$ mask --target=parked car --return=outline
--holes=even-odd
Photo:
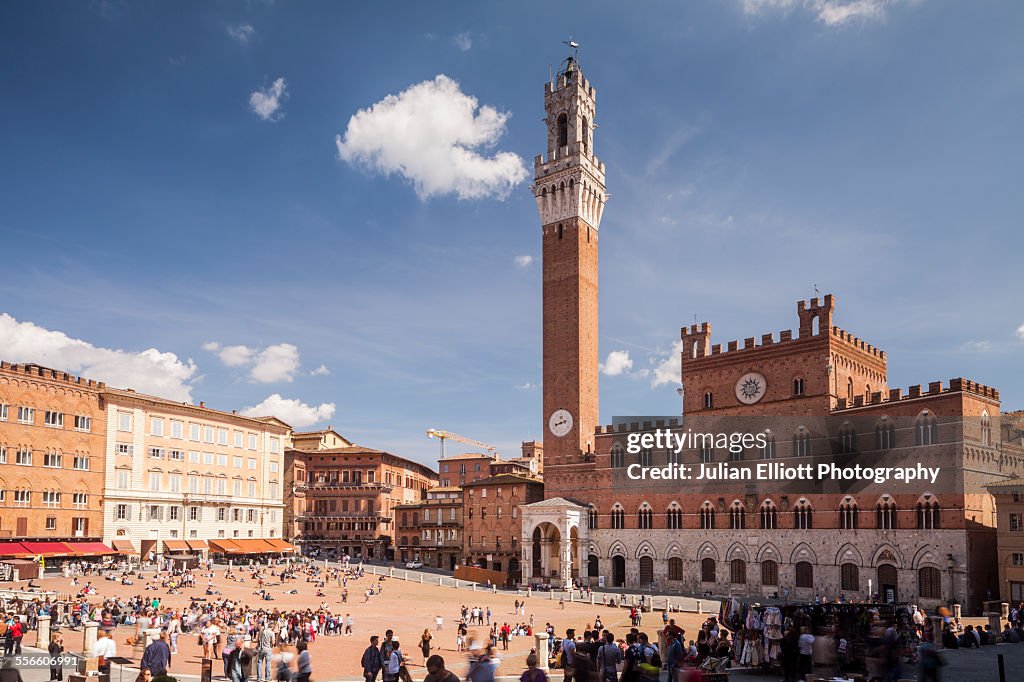
[[[408,569],[419,569],[423,567],[422,562],[414,560],[406,563],[405,567]]]

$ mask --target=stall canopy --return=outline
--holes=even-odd
[[[163,543],[166,552],[186,552],[190,551],[188,544],[182,540],[165,540]]]
[[[231,555],[248,554],[274,554],[295,552],[295,548],[287,542],[275,539],[239,538],[232,539],[218,539],[209,541],[210,547],[214,552]]]
[[[103,543],[97,542],[68,542],[63,544],[67,545],[73,552],[73,556],[102,556],[116,554],[114,550]]]
[[[45,558],[74,556],[74,552],[67,544],[60,542],[23,542],[22,544],[32,555],[41,556]]]
[[[274,551],[281,553],[292,553],[296,552],[296,548],[286,541],[280,539],[273,538],[265,540],[274,547]]]
[[[113,548],[120,554],[127,555],[134,555],[139,553],[130,540],[120,540],[116,539],[112,541]]]
[[[0,544],[0,557],[25,558],[35,556],[35,554],[26,548],[23,543],[15,542],[4,542]]]
[[[227,539],[218,539],[214,540],[210,540],[209,545],[212,552],[224,554],[238,554],[242,553],[235,542],[235,541]]]
[[[204,540],[191,539],[187,540],[187,544],[192,551],[204,551],[209,549],[208,543]]]

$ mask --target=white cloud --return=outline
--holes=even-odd
[[[512,152],[498,152],[492,156],[481,154],[479,150],[493,147],[504,133],[509,114],[488,106],[479,106],[476,98],[462,93],[457,82],[442,74],[433,79],[413,85],[397,95],[389,95],[369,108],[360,110],[351,117],[344,135],[335,136],[339,158],[350,164],[385,175],[398,174],[410,181],[421,201],[434,196],[455,193],[460,199],[503,198],[528,176],[524,161]]]
[[[280,381],[291,382],[300,366],[298,348],[292,344],[282,343],[267,347],[257,355],[250,373],[251,380],[261,383],[272,383]]]
[[[681,362],[683,346],[682,340],[677,340],[672,349],[667,355],[663,356],[655,367],[651,384],[652,388],[668,384],[673,384],[678,385],[681,380]]]
[[[227,346],[222,346],[217,342],[208,342],[203,344],[203,349],[217,354],[220,359],[226,366],[233,367],[244,366],[251,362],[257,351],[254,349],[243,345]]]
[[[298,349],[295,345],[284,343],[268,346],[262,350],[244,345],[224,346],[217,342],[208,342],[203,345],[204,349],[216,353],[222,362],[229,367],[251,366],[249,375],[252,381],[259,383],[292,382],[301,365]],[[329,373],[326,367],[322,365],[312,374]]]
[[[1017,328],[1016,333],[1018,339],[1024,341],[1024,324],[1020,324],[1022,325]]]
[[[457,34],[453,39],[456,46],[462,51],[469,51],[472,47],[472,41],[470,33],[468,31]]]
[[[288,97],[285,78],[279,77],[269,87],[258,89],[251,93],[249,102],[252,111],[265,121],[275,121],[280,119],[282,115],[280,110],[283,103]]]
[[[331,374],[331,370],[322,363],[320,366],[310,372],[311,376],[326,376]]]
[[[620,350],[609,352],[605,362],[600,364],[600,371],[607,376],[619,376],[629,371],[633,366],[633,361],[630,357],[628,351]]]
[[[987,352],[993,349],[992,342],[981,340],[983,341],[969,341],[962,344],[960,348],[961,351]]]
[[[519,255],[514,258],[514,261],[517,266],[521,268],[525,268],[532,264],[535,258],[531,255]]]
[[[152,348],[139,352],[97,347],[85,341],[72,338],[62,332],[49,330],[29,322],[19,322],[4,312],[0,317],[0,352],[4,360],[16,363],[35,363],[55,369],[72,372],[93,379],[105,382],[112,387],[132,388],[138,391],[177,401],[191,401],[191,391],[197,368],[192,360],[182,361],[177,355]]]
[[[235,26],[228,26],[226,30],[229,36],[236,41],[242,44],[248,43],[255,35],[255,30],[253,26],[247,23],[243,23]]]
[[[538,388],[537,384],[529,382],[525,382],[517,385],[514,387],[519,390],[530,390]]]
[[[329,419],[334,415],[336,407],[334,403],[324,403],[317,406],[308,405],[296,399],[287,399],[276,393],[271,395],[255,406],[244,408],[240,413],[246,416],[273,416],[277,417],[294,427],[306,427]]]
[[[742,0],[744,12],[749,15],[759,15],[771,11],[779,11],[787,13],[795,8],[800,8],[813,14],[817,20],[828,26],[838,26],[855,20],[878,20],[884,18],[887,8],[898,2],[904,2],[908,0],[804,0],[800,3],[796,0]]]

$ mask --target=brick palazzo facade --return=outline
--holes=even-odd
[[[677,456],[664,450],[626,454],[628,432],[682,423],[598,426],[597,233],[605,202],[604,167],[592,153],[596,91],[570,58],[544,90],[549,153],[537,157],[534,190],[542,225],[543,285],[543,414],[545,433],[545,501],[522,507],[521,562],[524,579],[566,584],[578,578],[611,585],[702,594],[811,599],[817,596],[864,598],[869,590],[883,597],[930,606],[956,600],[973,609],[998,592],[994,503],[982,485],[1024,472],[1024,448],[1002,438],[998,390],[962,379],[912,387],[905,392],[888,386],[886,353],[834,325],[835,296],[797,303],[799,329],[712,346],[710,323],[681,330],[685,428],[731,424],[733,430],[770,429],[768,447],[731,454],[725,450],[688,448]],[[700,486],[682,482],[673,487],[625,485],[622,474],[630,464],[705,463],[768,459],[790,464],[854,458],[939,465],[957,484],[931,489],[926,483],[897,487],[877,484],[800,490],[780,484],[771,489],[728,482]]]
[[[101,538],[104,471],[105,424],[101,394],[105,389],[104,384],[33,364],[13,365],[3,361],[0,366],[0,539],[97,541]]]
[[[322,552],[329,555],[375,558],[394,558],[396,539],[394,508],[398,505],[425,500],[427,489],[438,484],[438,475],[428,467],[391,453],[355,445],[339,436],[321,437],[322,431],[311,434],[299,434],[295,441],[308,449],[291,448],[285,454],[285,478],[286,502],[285,533],[307,553]]]

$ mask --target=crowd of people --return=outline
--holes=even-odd
[[[131,577],[138,586],[134,595],[119,594],[97,599],[97,567],[85,563],[67,568],[79,593],[60,602],[44,597],[9,603],[0,615],[0,647],[8,654],[20,652],[24,632],[35,628],[40,616],[50,616],[54,632],[48,647],[51,655],[64,651],[63,628],[78,629],[88,620],[100,623],[92,653],[102,672],[110,672],[110,659],[118,655],[118,637],[131,648],[129,655],[140,657],[140,682],[167,674],[181,647],[198,647],[202,657],[218,661],[215,675],[231,682],[308,682],[313,674],[313,650],[318,638],[356,636],[355,620],[347,606],[350,585],[368,601],[385,591],[386,576],[367,576],[360,565],[329,566],[304,562],[234,566],[219,571],[207,561],[189,569],[174,563],[153,562]],[[643,630],[646,603],[629,606],[628,632],[607,629],[599,613],[580,630],[569,628],[561,638],[550,621],[542,629],[549,635],[544,651],[531,650],[522,667],[519,658],[513,666],[523,682],[546,682],[545,667],[552,667],[567,682],[655,682],[667,667],[671,682],[683,682],[692,671],[745,665],[740,657],[747,639],[761,636],[758,632],[727,628],[711,615],[690,638],[667,611],[661,615],[664,642]],[[467,663],[465,677],[469,682],[491,682],[515,638],[528,637],[532,647],[535,625],[525,599],[516,598],[508,618],[508,606],[496,612],[488,605],[462,605],[453,611],[454,633],[444,632],[445,614],[437,614],[433,624],[404,646],[393,629],[371,636],[359,662],[366,682],[417,682],[458,682],[440,650],[447,649]],[[916,609],[911,620],[916,644],[911,652],[894,624],[875,623],[862,653],[871,675],[897,675],[909,665],[920,665],[921,679],[936,679],[944,657],[933,644],[932,620]],[[801,679],[808,673],[837,673],[850,661],[851,642],[837,631],[800,616],[787,623],[781,645],[781,671],[787,680]],[[1009,621],[1001,633],[961,624],[957,618],[946,617],[940,639],[947,649],[1024,641],[1024,604],[1010,609]],[[277,608],[264,602],[302,586],[315,588],[318,606]],[[227,583],[251,588],[251,600],[220,594]],[[194,590],[186,605],[166,606],[164,597],[186,589]],[[622,596],[606,597],[600,603],[622,605]],[[51,680],[61,680],[61,669],[51,669]],[[626,614],[616,609],[613,624]]]

